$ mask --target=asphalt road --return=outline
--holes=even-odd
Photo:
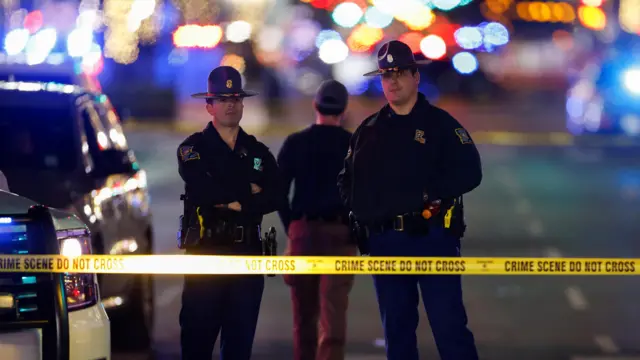
[[[640,217],[640,150],[631,148],[620,150],[593,149],[586,151],[571,146],[525,147],[484,144],[479,146],[484,163],[484,182],[465,199],[468,233],[463,245],[463,256],[640,257]],[[640,299],[640,280],[636,277],[503,276],[466,276],[464,280],[465,298],[471,328],[474,332],[481,358],[499,360],[640,359],[640,337],[637,331],[640,320],[637,304]],[[157,253],[174,253],[177,218],[181,211],[178,197],[182,189],[175,161],[175,149],[184,136],[180,134],[135,131],[128,134],[128,139],[148,173],[155,223]],[[268,278],[254,348],[254,359],[290,359],[292,316],[288,290],[280,277]],[[359,276],[351,295],[349,315],[348,360],[384,360],[381,326],[370,276]],[[177,318],[180,307],[181,276],[164,276],[157,279],[155,350],[155,359],[179,359],[179,330]],[[421,359],[439,359],[423,309],[418,331]],[[276,225],[281,249],[286,240],[277,216],[271,213],[264,221],[265,226]],[[283,136],[261,137],[276,153],[279,149]],[[114,360],[143,359],[141,354],[114,354]]]

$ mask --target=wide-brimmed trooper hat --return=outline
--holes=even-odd
[[[377,56],[378,64],[378,70],[372,71],[364,74],[363,76],[375,76],[383,74],[387,72],[396,71],[431,63],[431,60],[420,60],[416,61],[412,49],[406,44],[397,40],[391,40],[383,45],[378,52]]]
[[[235,68],[228,66],[220,66],[210,72],[207,83],[207,91],[190,95],[194,98],[212,99],[217,98],[243,98],[258,95],[257,92],[242,89],[242,81],[240,73]]]

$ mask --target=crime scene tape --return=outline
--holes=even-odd
[[[449,274],[476,275],[640,275],[640,259],[605,258],[492,258],[472,257],[456,258],[434,257],[365,257],[253,256],[149,255],[126,255],[122,256],[102,255],[86,255],[75,257],[56,255],[0,255],[0,273],[92,273],[115,274],[306,274]]]

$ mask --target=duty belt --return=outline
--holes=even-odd
[[[245,226],[223,221],[220,221],[208,227],[205,227],[205,238],[203,241],[212,245],[226,245],[246,243],[260,243],[260,226],[258,225]]]
[[[406,213],[408,214],[398,215],[384,220],[378,221],[374,221],[365,225],[365,226],[369,232],[376,232],[381,233],[390,230],[401,232],[406,230],[411,227],[418,222],[422,222],[426,221],[417,213]]]

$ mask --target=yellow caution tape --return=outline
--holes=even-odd
[[[96,255],[75,257],[36,255],[0,255],[0,272],[55,273],[155,274],[454,274],[477,275],[640,275],[640,259],[598,258],[484,258],[476,257],[456,258],[434,257],[351,257],[235,256],[163,255],[128,255],[122,256]]]

